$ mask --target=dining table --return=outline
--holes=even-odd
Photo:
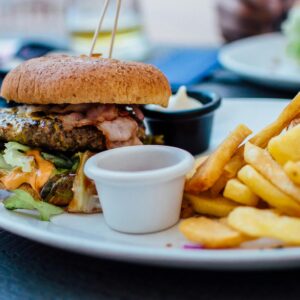
[[[190,268],[162,267],[151,265],[144,265],[140,263],[116,261],[91,257],[44,245],[0,229],[0,299],[22,299],[65,299],[118,299],[122,300],[131,299],[202,299],[232,299],[299,299],[299,287],[300,269],[295,266],[288,269],[257,271],[224,271]],[[213,91],[221,95],[224,102],[228,98],[270,98],[278,100],[285,99],[290,99],[295,95],[294,91],[277,90],[253,84],[218,66],[194,85],[196,89]]]

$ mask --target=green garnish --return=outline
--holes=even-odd
[[[19,209],[36,210],[38,211],[40,215],[40,219],[43,221],[50,221],[50,217],[64,213],[63,209],[60,208],[45,202],[35,200],[31,195],[23,190],[18,189],[11,192],[13,193],[13,194],[5,200],[3,202],[6,209],[11,210]]]
[[[6,164],[7,164],[13,167],[19,167],[21,168],[23,172],[31,172],[32,170],[32,165],[34,162],[34,158],[30,156],[28,156],[23,152],[25,152],[31,149],[30,148],[16,142],[9,142],[5,144],[5,148],[3,158]]]
[[[7,164],[5,160],[4,159],[3,155],[1,153],[0,156],[0,169],[5,170],[11,170],[13,167],[11,165]]]
[[[41,154],[44,159],[53,163],[57,170],[56,174],[73,173],[75,173],[78,167],[79,163],[79,157],[77,153],[70,158],[62,154],[56,155],[43,152]]]
[[[49,161],[53,163],[56,168],[61,169],[71,169],[73,166],[74,162],[70,159],[64,155],[55,155],[43,152],[41,154],[44,159]]]

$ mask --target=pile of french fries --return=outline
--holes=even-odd
[[[300,125],[295,125],[297,119],[300,115],[300,92],[280,114],[277,120],[255,135],[246,140],[253,133],[244,125],[240,125],[232,132],[211,155],[199,159],[194,171],[187,178],[182,209],[182,219],[179,228],[187,239],[206,248],[227,248],[240,247],[244,244],[264,238],[271,240],[273,245],[290,246],[300,246]]]

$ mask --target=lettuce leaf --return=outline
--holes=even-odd
[[[4,159],[3,155],[1,153],[0,156],[0,169],[5,170],[11,170],[13,167],[11,165],[7,164],[5,160]]]
[[[32,166],[34,162],[34,158],[30,156],[28,156],[23,152],[25,152],[31,149],[30,148],[16,142],[9,142],[5,144],[5,148],[3,157],[5,162],[9,165],[13,167],[19,167],[21,168],[23,172],[31,172],[32,170]]]
[[[64,211],[60,208],[45,202],[34,200],[34,198],[28,193],[23,190],[18,189],[11,192],[13,193],[13,194],[5,200],[3,202],[6,209],[11,210],[19,209],[36,210],[38,211],[40,215],[40,219],[43,221],[50,221],[51,216],[62,214]]]

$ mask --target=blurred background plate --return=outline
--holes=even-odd
[[[245,79],[249,80],[258,84],[280,89],[285,89],[295,91],[299,91],[300,87],[300,64],[298,64],[287,56],[286,52],[287,42],[286,38],[281,33],[272,33],[243,39],[232,43],[222,48],[219,55],[219,59],[222,65],[229,70],[239,75]]]

